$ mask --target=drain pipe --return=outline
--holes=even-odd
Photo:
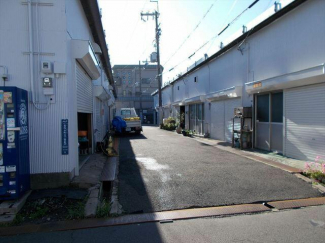
[[[31,93],[31,98],[33,105],[34,103],[34,89],[33,85],[34,75],[34,69],[33,46],[33,42],[32,23],[32,4],[31,0],[28,0],[28,6],[29,30],[29,52],[30,70],[30,75]]]
[[[30,0],[28,0],[28,12],[29,36],[29,52],[30,70],[30,76],[31,94],[31,99],[32,103],[36,109],[40,110],[44,110],[48,108],[50,103],[50,100],[49,97],[46,105],[46,107],[42,108],[38,107],[36,103],[35,104],[34,89],[34,59],[33,38],[32,19],[32,1]],[[37,31],[39,31],[38,28]]]

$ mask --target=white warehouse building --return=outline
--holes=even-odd
[[[228,142],[232,142],[234,108],[241,107],[252,107],[253,114],[252,118],[253,146],[263,150],[279,152],[286,156],[306,161],[313,161],[316,156],[325,156],[325,44],[325,0],[295,0],[289,4],[268,17],[253,28],[249,25],[248,32],[243,33],[222,48],[215,54],[196,65],[174,81],[162,88],[162,102],[164,118],[181,113],[185,113],[185,127],[202,135],[208,135],[212,138]],[[153,93],[156,109],[158,109],[158,91]]]
[[[31,185],[33,189],[49,187],[55,187],[67,185],[74,176],[78,176],[82,160],[95,151],[96,143],[102,141],[109,127],[110,114],[114,105],[115,95],[113,79],[104,32],[101,21],[101,15],[97,1],[87,0],[0,0],[0,76],[5,75],[9,78],[5,81],[0,79],[0,86],[15,86],[28,91],[29,95],[29,132]],[[82,149],[83,155],[81,155],[82,142],[86,143]],[[78,140],[78,135],[83,137],[83,141]],[[63,126],[68,124],[67,129],[63,130]],[[68,143],[64,144],[63,140]]]

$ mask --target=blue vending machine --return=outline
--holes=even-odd
[[[18,198],[30,189],[30,175],[29,152],[29,140],[28,117],[28,95],[27,91],[16,87],[0,87],[0,200],[10,200]]]

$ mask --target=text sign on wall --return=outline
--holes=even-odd
[[[68,155],[69,153],[69,149],[68,132],[68,119],[62,119],[61,122],[61,131],[62,135],[61,133],[62,141],[62,155]]]

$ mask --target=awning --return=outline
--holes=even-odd
[[[245,84],[246,88],[246,92],[250,94],[257,93],[261,91],[266,91],[284,89],[297,87],[307,85],[315,84],[325,82],[325,63],[319,65],[298,71],[284,74],[269,78],[252,82],[247,83]]]
[[[187,104],[192,104],[205,102],[205,97],[207,96],[203,95],[199,95],[201,96],[198,96],[186,99],[182,102],[184,102],[184,104],[189,105]]]
[[[98,86],[98,85],[93,87],[94,96],[98,98],[103,101],[109,100],[111,98],[111,94],[106,90],[105,90],[103,86]]]
[[[234,86],[232,87],[214,92],[211,93],[206,96],[206,99],[210,102],[215,100],[219,100],[233,98],[241,97],[242,95],[242,86]]]
[[[73,58],[75,58],[85,70],[92,80],[97,80],[100,76],[100,74],[97,68],[98,65],[99,67],[99,63],[96,57],[96,55],[89,41],[83,40],[71,40],[72,54]]]
[[[185,105],[184,101],[177,101],[173,103],[172,102],[172,106],[181,106]]]

